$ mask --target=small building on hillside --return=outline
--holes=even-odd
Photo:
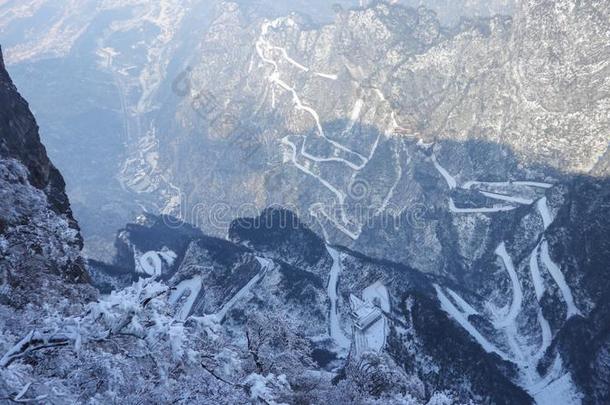
[[[362,299],[354,295],[350,295],[350,300],[351,314],[353,322],[353,334],[354,338],[353,355],[358,357],[365,352],[381,352],[385,344],[387,332],[386,329],[386,319],[382,311],[389,310],[389,300],[386,287],[378,282],[364,290]]]

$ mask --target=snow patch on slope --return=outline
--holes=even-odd
[[[506,206],[500,205],[495,206],[491,207],[473,208],[457,208],[454,202],[452,197],[449,200],[449,211],[456,213],[490,213],[510,211],[516,209],[516,207],[511,205]]]
[[[450,190],[451,189],[455,189],[457,186],[457,182],[453,176],[443,167],[439,164],[436,158],[435,154],[432,154],[431,159],[434,165],[437,170],[445,180]]]
[[[505,318],[495,322],[496,327],[503,328],[514,325],[517,317],[521,311],[523,296],[522,288],[520,283],[512,261],[506,249],[504,241],[498,247],[495,252],[502,260],[511,280],[513,296],[509,311]]]
[[[537,300],[539,302],[543,295],[545,290],[544,281],[540,272],[538,261],[538,257],[539,253],[540,245],[537,245],[532,252],[530,256],[529,262],[529,266],[532,279]]]
[[[441,304],[441,308],[464,328],[479,344],[483,349],[489,353],[495,353],[505,360],[510,361],[510,358],[503,352],[485,338],[468,320],[465,314],[458,310],[444,293],[443,294],[442,288],[435,284],[434,286],[439,300]]]
[[[226,316],[229,310],[231,310],[236,303],[242,299],[249,293],[253,286],[257,284],[266,273],[269,270],[273,267],[273,261],[266,258],[258,257],[257,255],[256,260],[260,264],[261,270],[256,275],[249,280],[247,284],[242,287],[230,300],[225,303],[217,313],[213,315],[218,322],[222,322]]]
[[[351,340],[344,333],[340,324],[340,317],[338,309],[338,297],[337,288],[339,275],[342,270],[341,259],[340,254],[337,250],[327,246],[327,252],[331,255],[333,262],[329,276],[329,280],[327,290],[330,301],[330,314],[329,321],[330,335],[338,346],[342,349],[347,350],[351,344]]]
[[[545,239],[541,245],[541,257],[545,266],[558,286],[565,301],[567,306],[567,314],[566,319],[568,319],[575,315],[580,315],[581,313],[576,306],[574,300],[571,289],[568,285],[562,272],[557,264],[553,262],[550,256],[548,247],[548,243]]]
[[[185,320],[188,316],[201,290],[203,281],[201,275],[197,275],[192,278],[182,281],[177,285],[170,295],[169,300],[172,305],[176,305],[179,301],[183,301],[176,313],[176,318],[180,320]]]
[[[448,288],[447,289],[448,292],[452,298],[457,304],[466,317],[468,317],[472,315],[477,315],[480,313],[475,309],[467,302],[460,296],[452,290]]]

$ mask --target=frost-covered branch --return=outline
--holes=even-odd
[[[47,395],[41,395],[35,398],[23,398],[33,383],[27,383],[14,397],[10,397],[0,398],[0,400],[6,400],[17,403],[36,403],[43,400],[47,398]]]
[[[16,360],[34,351],[54,347],[66,346],[67,345],[74,341],[74,337],[66,334],[44,334],[36,331],[32,331],[8,351],[0,360],[0,367],[6,368],[9,365]]]

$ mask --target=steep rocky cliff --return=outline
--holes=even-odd
[[[2,255],[0,261],[3,273],[3,280],[11,285],[17,283],[27,289],[30,280],[19,272],[32,273],[33,278],[38,280],[40,274],[48,272],[64,277],[69,282],[85,282],[87,277],[80,254],[82,242],[78,226],[74,221],[65,189],[65,183],[60,173],[50,161],[40,140],[37,124],[27,105],[13,84],[2,62],[0,66],[0,157],[2,161],[2,194],[0,216],[0,235],[2,242]]]
[[[79,229],[74,221],[65,189],[65,183],[60,173],[48,158],[45,148],[42,144],[38,132],[38,127],[26,101],[20,95],[6,71],[0,48],[0,101],[2,108],[0,112],[0,152],[4,158],[14,158],[23,164],[29,172],[28,179],[31,184],[45,193],[53,210],[60,215],[65,215],[75,230]]]

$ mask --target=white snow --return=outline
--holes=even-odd
[[[142,255],[139,259],[139,263],[143,271],[150,276],[154,276],[161,275],[162,271],[162,263],[161,258],[158,252],[154,251],[148,251]]]
[[[545,290],[544,282],[542,277],[540,271],[538,263],[539,245],[537,245],[532,252],[530,256],[529,265],[536,296],[537,300],[540,301]]]
[[[380,352],[385,345],[387,334],[386,318],[382,314],[389,312],[390,308],[389,295],[386,287],[380,282],[376,282],[363,290],[361,299],[352,294],[350,297],[350,304],[355,323],[354,334],[354,344],[355,342],[354,355],[357,357],[367,351]]]
[[[539,308],[537,316],[541,329],[541,335],[542,339],[540,347],[536,358],[542,358],[545,352],[552,343],[552,333],[549,322],[547,321],[542,312],[541,308]]]
[[[271,46],[270,49],[272,49],[279,50],[286,61],[301,70],[305,72],[309,72],[309,68],[306,67],[289,56],[286,49],[282,47],[275,46]]]
[[[582,397],[575,385],[569,373],[567,373],[555,380],[543,389],[534,395],[534,399],[538,405],[554,405],[561,404],[563,405],[582,404]]]
[[[177,254],[171,250],[167,249],[168,250],[163,250],[157,253],[167,262],[168,266],[172,266],[175,261],[177,257]]]
[[[479,192],[487,197],[499,200],[517,203],[518,204],[529,205],[533,203],[533,200],[525,198],[500,194],[491,192],[483,191]]]
[[[383,316],[374,323],[368,327],[363,335],[364,339],[364,345],[360,346],[362,351],[369,351],[380,352],[383,348],[385,344],[386,340],[386,320]]]
[[[514,181],[508,182],[510,181],[500,182],[487,182],[481,181],[471,180],[466,182],[465,182],[462,188],[466,189],[470,189],[474,185],[483,185],[501,187],[506,187],[512,185],[517,186],[521,186],[539,188],[543,188],[547,189],[552,187],[553,185],[548,183],[529,181]]]
[[[520,283],[511,258],[506,250],[505,244],[503,241],[494,252],[502,259],[502,260],[511,280],[513,293],[513,296],[509,311],[507,315],[504,319],[495,321],[495,326],[502,328],[508,327],[514,324],[519,313],[520,313],[523,299],[523,295],[522,288]]]
[[[541,245],[541,257],[542,261],[554,280],[557,284],[567,305],[567,319],[575,315],[580,315],[581,313],[576,306],[574,300],[571,290],[567,283],[563,274],[557,264],[553,262],[550,256],[548,247],[548,243],[545,239]]]
[[[437,161],[435,154],[432,154],[431,159],[435,167],[439,173],[440,173],[447,183],[448,187],[451,189],[455,189],[457,186],[457,182],[454,177],[450,175],[448,171],[443,168]]]
[[[537,209],[541,216],[543,221],[545,231],[548,228],[553,221],[548,205],[546,197],[542,197],[544,198],[539,199],[536,205]]]
[[[136,262],[136,271],[144,273],[154,277],[162,274],[163,268],[163,261],[165,261],[168,266],[172,266],[177,257],[176,253],[164,247],[161,251],[147,251],[138,257],[137,251],[134,250],[134,254]]]
[[[272,268],[273,264],[273,261],[270,259],[258,256],[255,257],[255,258],[260,265],[261,267],[261,271],[265,272]]]
[[[336,195],[339,205],[343,206],[345,199],[345,194],[336,188],[327,181],[318,175],[314,173],[305,166],[298,163],[296,159],[297,149],[296,145],[285,137],[281,139],[281,143],[288,145],[292,149],[292,153],[291,158],[293,164],[299,169],[305,173],[315,178],[334,194]],[[344,215],[342,209],[341,211],[342,215]]]
[[[456,308],[449,299],[442,291],[438,285],[434,284],[435,289],[443,310],[447,313],[463,327],[479,344],[486,351],[490,353],[496,353],[505,360],[510,361],[509,357],[503,352],[497,348],[483,336],[481,334],[468,320],[465,315]]]
[[[322,206],[318,211],[318,213],[322,214],[328,221],[332,223],[335,228],[353,240],[357,240],[361,232],[361,226],[358,225],[356,230],[352,231],[345,226],[337,222],[337,220],[328,215],[328,214]],[[346,219],[344,207],[341,204],[338,208],[347,225],[347,219]]]
[[[374,91],[381,101],[386,101],[386,99],[384,95],[378,88],[373,88]]]
[[[188,316],[202,287],[202,277],[198,275],[190,279],[184,280],[177,285],[170,295],[169,300],[172,305],[174,305],[182,298],[187,295],[184,302],[176,313],[176,318],[180,320],[185,320]]]
[[[482,186],[501,187],[518,186],[523,187],[546,188],[550,188],[554,185],[547,183],[543,183],[535,181],[484,181],[470,180],[465,183],[461,186],[465,190],[470,190],[474,186]]]
[[[552,366],[545,377],[536,383],[526,387],[528,392],[532,395],[537,405],[555,405],[559,404],[566,405],[574,405],[582,403],[582,398],[575,385],[571,377],[570,373],[564,373],[561,358],[557,355]]]
[[[475,185],[480,185],[499,186],[507,186],[511,184],[508,182],[485,182],[473,180],[471,180],[466,182],[462,185],[463,190],[464,189],[469,190]]]
[[[317,72],[313,73],[317,76],[331,80],[337,80],[338,78],[339,77],[335,74],[328,74]]]
[[[364,100],[360,99],[357,99],[355,103],[352,110],[350,117],[350,121],[351,121],[350,125],[350,129],[359,118],[362,111],[362,109],[364,105]]]
[[[336,196],[335,207],[341,216],[330,215],[323,208],[317,212],[327,217],[334,227],[350,238],[355,240],[359,237],[362,227],[359,222],[348,218],[345,206],[345,201],[347,194],[342,187],[337,187],[321,175],[316,163],[337,162],[345,165],[355,172],[362,170],[374,156],[383,134],[378,134],[369,151],[362,154],[326,136],[325,131],[321,123],[322,119],[314,107],[301,98],[296,88],[290,85],[279,69],[285,67],[280,63],[282,59],[301,70],[310,75],[322,77],[331,80],[337,80],[339,76],[335,74],[316,72],[291,58],[285,48],[273,45],[268,37],[270,27],[277,27],[284,20],[275,20],[262,24],[260,35],[255,44],[255,51],[264,64],[268,64],[271,68],[270,72],[265,73],[265,79],[271,84],[265,90],[265,100],[270,87],[272,95],[271,99],[272,107],[276,108],[275,90],[288,92],[291,97],[292,108],[296,111],[306,113],[313,121],[316,135],[332,146],[327,156],[315,156],[309,153],[306,147],[309,137],[305,136],[300,145],[292,138],[286,137],[281,140],[282,144],[289,146],[292,152],[290,157],[287,149],[285,161],[292,161],[295,167],[307,175],[312,176]],[[355,102],[346,131],[349,131],[360,117],[365,103],[362,98]],[[392,186],[385,198],[381,202],[378,212],[386,209],[400,179],[399,177]],[[385,135],[390,136],[394,131],[397,124],[394,118]],[[398,169],[398,176],[402,175],[402,168]],[[383,94],[376,90],[384,102]],[[301,163],[297,162],[297,157],[301,159]]]
[[[514,181],[513,183],[514,185],[525,186],[540,188],[544,188],[547,189],[553,187],[553,185],[548,183],[529,181]]]
[[[390,307],[389,294],[387,289],[382,283],[378,281],[364,289],[362,294],[362,298],[366,301],[374,304],[378,306],[385,312],[390,312]]]
[[[500,206],[477,208],[460,208],[456,207],[454,202],[451,197],[449,200],[449,208],[451,212],[458,213],[490,213],[508,211],[516,209],[516,207],[511,205],[505,206]]]
[[[457,304],[466,317],[479,314],[479,312],[475,309],[467,302],[460,296],[452,290],[448,288],[447,289],[447,290],[453,299]]]
[[[221,309],[214,315],[218,322],[222,322],[228,312],[236,303],[247,295],[250,291],[254,285],[256,285],[269,269],[273,267],[273,263],[271,260],[257,256],[256,259],[261,266],[261,270],[243,287],[227,302],[223,305]]]
[[[283,49],[272,45],[264,37],[268,30],[269,23],[263,24],[261,35],[255,45],[256,50],[260,58],[265,62],[273,66],[273,72],[267,78],[270,82],[275,84],[292,94],[292,101],[296,110],[301,110],[307,112],[312,117],[315,122],[318,133],[318,135],[337,148],[351,154],[358,156],[365,164],[369,161],[364,156],[327,137],[322,127],[320,118],[316,110],[311,107],[304,104],[295,89],[280,78],[280,73],[278,65],[274,60],[265,57],[264,49]],[[308,70],[307,68],[288,58],[284,51],[283,53],[285,58],[294,64]],[[352,163],[343,160],[344,163]]]
[[[336,250],[327,245],[327,249],[333,260],[333,262],[329,276],[329,280],[327,290],[330,301],[330,335],[338,346],[343,349],[350,349],[351,341],[344,333],[340,325],[340,317],[338,309],[338,299],[337,288],[339,275],[342,270],[340,253]]]

